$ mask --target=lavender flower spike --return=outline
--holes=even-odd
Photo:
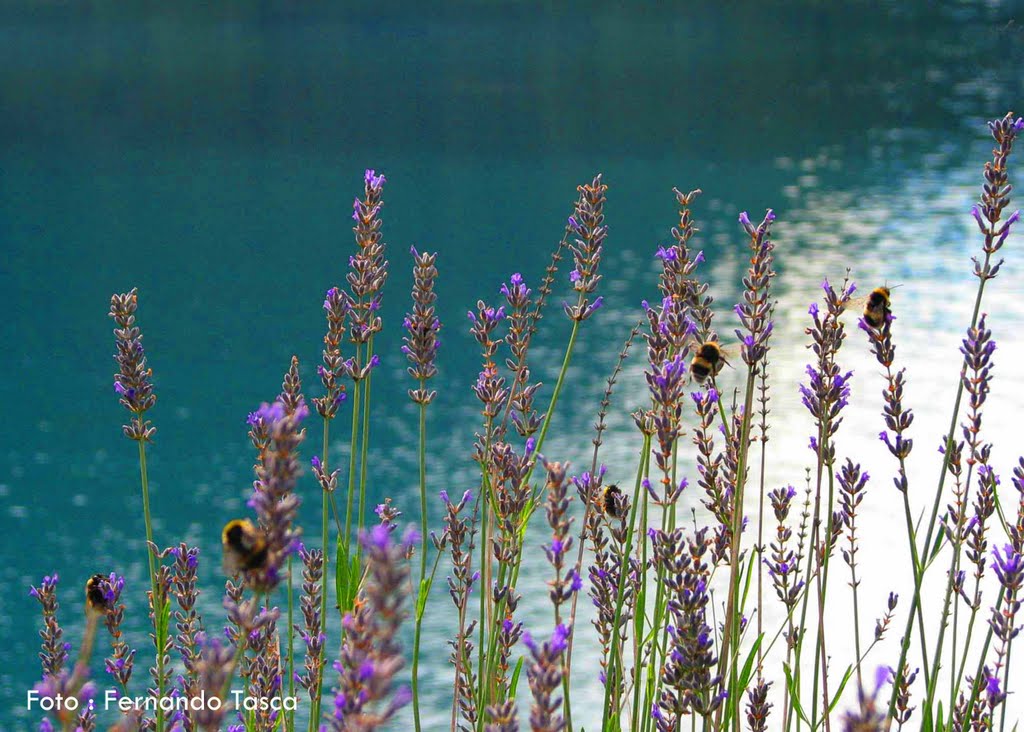
[[[408,688],[392,689],[394,678],[405,664],[398,638],[400,625],[405,616],[404,604],[408,590],[409,567],[405,559],[409,550],[418,540],[415,530],[408,532],[402,541],[396,542],[387,527],[378,525],[360,535],[366,567],[367,579],[355,609],[342,620],[346,631],[340,659],[334,666],[341,676],[334,701],[334,709],[324,728],[333,732],[370,731],[386,724],[400,708],[412,700]]]
[[[761,224],[754,226],[745,212],[740,217],[740,223],[750,238],[751,264],[744,281],[745,289],[742,302],[736,306],[735,310],[740,319],[746,334],[737,329],[736,334],[742,345],[742,357],[747,366],[754,366],[767,354],[769,337],[772,331],[770,289],[771,280],[775,275],[773,268],[773,246],[770,229],[776,215],[769,208]]]
[[[133,288],[129,293],[113,295],[111,299],[110,316],[118,326],[114,331],[117,347],[115,358],[119,366],[119,372],[115,374],[114,389],[120,397],[120,403],[133,414],[130,422],[123,426],[125,436],[135,441],[150,442],[155,431],[148,421],[143,420],[142,415],[156,403],[156,397],[151,386],[152,369],[148,367],[142,343],[142,335],[134,320],[137,307],[137,289]]]
[[[323,650],[326,636],[321,631],[321,601],[323,589],[323,551],[319,549],[303,549],[299,551],[303,564],[303,590],[300,602],[301,611],[303,616],[303,626],[295,625],[295,630],[299,632],[306,646],[304,672],[297,675],[298,684],[308,691],[311,701],[317,697],[323,675]]]
[[[412,292],[413,311],[407,315],[403,324],[409,335],[403,337],[404,344],[401,349],[411,364],[407,369],[410,375],[420,383],[418,388],[409,390],[409,396],[415,403],[425,405],[430,403],[436,395],[436,391],[428,391],[424,383],[436,374],[435,358],[440,342],[436,336],[442,325],[435,313],[434,303],[436,299],[434,285],[438,272],[434,264],[437,255],[425,252],[421,254],[413,247],[411,251],[415,263],[413,268],[414,284]]]
[[[535,732],[559,732],[565,728],[565,720],[559,712],[563,699],[554,695],[561,686],[564,672],[564,655],[572,629],[561,623],[555,629],[551,640],[538,644],[529,634],[525,634],[524,641],[531,652],[532,662],[527,671],[529,684],[534,700],[530,716],[531,729]]]
[[[298,447],[305,438],[305,431],[299,427],[309,411],[303,403],[290,415],[280,401],[273,404],[263,404],[257,414],[268,426],[270,439],[269,448],[261,455],[261,465],[249,504],[255,511],[267,543],[267,559],[263,565],[246,571],[246,581],[253,588],[264,592],[276,587],[281,578],[281,569],[287,557],[297,550],[300,531],[293,526],[301,500],[294,492],[295,484],[301,472],[297,451]]]
[[[313,398],[314,405],[321,417],[327,420],[331,420],[346,397],[345,386],[339,382],[339,377],[345,373],[345,361],[341,352],[341,342],[344,336],[346,320],[351,309],[350,297],[336,287],[331,287],[326,293],[323,307],[327,314],[328,327],[324,339],[324,348],[322,354],[323,363],[317,369],[325,390],[324,397]]]
[[[355,199],[353,218],[357,224],[353,227],[358,250],[350,260],[350,271],[347,277],[351,292],[348,315],[350,339],[358,345],[365,343],[382,328],[381,318],[376,315],[381,303],[381,292],[388,275],[388,262],[385,258],[385,244],[380,231],[382,224],[380,216],[382,191],[385,177],[367,169],[364,178],[364,199]]]
[[[602,183],[602,177],[599,173],[592,182],[578,187],[580,194],[574,215],[570,219],[570,226],[579,237],[569,246],[574,256],[575,267],[569,275],[574,289],[579,295],[579,302],[575,305],[564,304],[565,312],[572,321],[580,322],[590,317],[602,304],[602,298],[598,297],[592,302],[587,301],[587,295],[593,293],[602,277],[598,272],[603,251],[603,243],[607,235],[607,228],[604,224],[603,208],[607,186]]]

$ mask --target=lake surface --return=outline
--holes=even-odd
[[[898,357],[908,370],[907,402],[916,412],[910,478],[917,511],[930,500],[960,364],[957,349],[975,297],[970,258],[981,251],[970,215],[992,145],[984,122],[1021,105],[1024,19],[1010,3],[783,3],[744,2],[684,11],[667,4],[630,13],[598,2],[586,10],[543,4],[452,3],[430,14],[396,2],[344,9],[321,4],[225,3],[216,10],[50,2],[3,4],[0,14],[0,288],[4,301],[0,390],[8,417],[0,422],[0,582],[0,729],[27,729],[24,693],[38,679],[38,605],[27,593],[46,573],[60,572],[63,622],[77,641],[80,586],[94,572],[116,570],[129,577],[130,638],[145,666],[143,526],[134,447],[119,435],[124,413],[114,397],[109,294],[140,288],[140,319],[158,396],[150,471],[156,541],[199,544],[207,622],[220,624],[219,527],[242,511],[252,477],[245,415],[276,393],[291,354],[299,355],[308,395],[317,395],[323,292],[343,280],[353,245],[349,216],[366,167],[386,173],[384,228],[392,268],[383,305],[370,472],[373,497],[392,496],[410,519],[416,515],[416,413],[409,403],[400,328],[411,282],[408,246],[439,251],[438,308],[444,327],[437,401],[430,407],[431,491],[474,488],[471,448],[478,410],[469,388],[479,367],[464,315],[480,297],[496,303],[500,284],[517,271],[535,288],[580,184],[601,171],[609,185],[603,310],[585,325],[545,454],[589,467],[591,427],[605,379],[643,300],[657,300],[655,251],[677,219],[672,187],[704,189],[694,208],[719,322],[728,333],[748,256],[736,215],[776,210],[777,318],[772,360],[775,398],[768,485],[802,484],[811,423],[795,392],[808,356],[803,330],[823,277],[840,280],[848,266],[864,288],[896,282]],[[908,568],[890,561],[906,552],[900,496],[890,486],[895,466],[879,440],[882,377],[856,328],[841,359],[858,377],[837,445],[873,473],[863,511],[864,613],[876,618],[889,590],[908,588]],[[1019,365],[1024,359],[1024,256],[1017,233],[984,302],[999,348],[984,429],[996,443],[992,463],[1005,482],[1022,449],[1017,427],[1024,402]],[[638,348],[617,391],[602,460],[618,480],[631,481],[639,442],[627,412],[647,401]],[[448,600],[440,591],[430,610],[425,644],[429,718],[443,725],[451,686],[445,643],[455,625]],[[542,553],[533,552],[524,567],[522,617],[537,636],[550,633]],[[530,360],[538,378],[553,384],[569,327],[553,307]],[[575,677],[577,722],[597,725],[579,700],[601,692],[595,676],[596,642],[580,641]],[[318,534],[320,497],[307,474],[303,518],[309,534]],[[896,630],[868,665],[895,663]],[[336,428],[335,459],[346,459],[348,433]],[[1024,147],[1011,159],[1011,181],[1024,169]],[[555,293],[556,307],[569,290],[563,274]],[[828,622],[846,622],[844,601]],[[830,649],[845,666],[852,649]]]

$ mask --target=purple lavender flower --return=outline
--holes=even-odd
[[[769,495],[777,522],[776,535],[770,546],[769,558],[765,562],[778,597],[790,612],[799,600],[805,582],[799,579],[799,558],[796,552],[790,548],[789,542],[792,537],[792,531],[786,524],[792,500],[796,495],[796,490],[791,486],[774,490]]]
[[[555,627],[551,640],[538,643],[528,634],[524,634],[524,641],[531,653],[532,661],[527,670],[529,685],[534,699],[530,717],[531,729],[535,732],[559,732],[565,728],[565,721],[560,712],[562,698],[555,695],[561,686],[564,673],[564,653],[567,648],[571,629],[560,623]]]
[[[989,122],[989,128],[998,146],[993,152],[993,161],[985,164],[985,183],[979,205],[972,207],[971,212],[985,238],[983,249],[985,259],[981,262],[974,258],[974,274],[983,281],[995,278],[1003,261],[992,264],[991,258],[1002,246],[1009,234],[1011,228],[1020,218],[1019,211],[1014,211],[1003,224],[999,225],[1003,211],[1009,203],[1009,195],[1012,188],[1008,182],[1007,163],[1014,141],[1024,122],[1021,118],[1015,118],[1009,113],[1002,118]]]
[[[414,284],[412,292],[413,310],[402,322],[409,335],[403,337],[404,344],[401,349],[411,364],[407,369],[410,375],[419,382],[419,387],[409,390],[409,396],[417,404],[428,405],[436,395],[436,391],[428,391],[424,383],[438,373],[435,364],[436,354],[440,344],[436,336],[442,325],[435,313],[434,303],[436,299],[434,288],[437,270],[434,264],[437,255],[425,252],[421,254],[413,247],[411,251],[415,263],[413,268]]]
[[[986,314],[983,313],[974,327],[969,328],[960,350],[964,357],[961,373],[961,381],[969,396],[968,413],[962,432],[966,443],[970,448],[968,455],[968,465],[987,461],[987,449],[982,444],[979,438],[982,422],[982,410],[990,390],[993,366],[992,355],[996,349],[996,344],[992,337],[991,330],[986,328]]]
[[[105,660],[105,669],[126,692],[134,667],[135,650],[130,648],[124,638],[121,628],[126,607],[119,599],[125,584],[124,578],[112,573],[108,577],[99,576],[103,579],[100,584],[105,597],[105,608],[104,621],[112,641],[112,655]]]
[[[338,381],[345,370],[345,361],[341,352],[341,342],[345,332],[346,320],[351,309],[351,298],[336,287],[332,287],[326,293],[323,307],[327,314],[328,329],[324,339],[324,348],[322,354],[323,363],[317,369],[325,390],[324,396],[312,400],[317,411],[323,419],[329,420],[333,418],[346,396],[345,386]]]
[[[671,486],[671,476],[673,472],[675,446],[682,431],[681,422],[683,401],[688,369],[682,355],[678,353],[672,358],[661,364],[654,364],[644,373],[652,399],[653,409],[653,421],[658,445],[655,451],[656,463],[663,476],[662,481],[665,491],[664,500],[655,500],[660,506],[673,504],[683,488],[676,490]]]
[[[768,700],[767,693],[772,683],[760,679],[757,684],[750,688],[747,695],[748,699],[747,710],[747,721],[751,732],[764,732],[767,728],[767,719],[773,706]]]
[[[59,581],[59,576],[55,573],[51,576],[45,576],[39,587],[31,587],[30,595],[38,600],[42,606],[43,622],[43,629],[40,633],[42,640],[42,647],[39,657],[42,662],[43,671],[44,675],[54,675],[59,673],[64,667],[67,660],[69,647],[63,642],[63,631],[58,622],[56,616],[59,606],[56,595],[56,588]]]
[[[263,593],[275,587],[281,579],[281,569],[286,559],[297,549],[299,530],[293,526],[300,502],[293,489],[301,472],[297,450],[306,435],[300,424],[309,412],[303,404],[290,415],[280,401],[273,404],[263,404],[257,414],[267,425],[270,440],[269,447],[262,455],[261,464],[249,504],[256,512],[267,546],[267,556],[264,565],[245,570],[247,584]]]
[[[171,590],[179,607],[174,613],[175,626],[178,632],[174,639],[174,644],[181,656],[184,669],[182,680],[182,691],[188,697],[198,690],[198,679],[196,673],[196,665],[200,652],[197,639],[201,629],[201,620],[196,609],[199,593],[197,586],[198,559],[199,549],[182,543],[165,551],[160,558],[169,555],[174,559],[173,572],[171,579]],[[190,720],[191,710],[185,710],[185,717]]]
[[[803,404],[815,419],[818,438],[817,450],[823,463],[831,466],[835,458],[835,450],[832,438],[842,422],[841,412],[849,402],[851,372],[842,372],[835,359],[845,338],[845,328],[840,318],[847,306],[854,290],[853,284],[846,280],[838,291],[826,280],[823,286],[825,297],[826,311],[824,318],[816,308],[811,312],[813,325],[805,330],[812,340],[812,348],[816,357],[815,363],[807,366],[808,382],[799,386]]]
[[[547,499],[545,509],[549,525],[552,531],[552,541],[544,547],[545,554],[555,571],[555,579],[549,582],[550,587],[549,596],[553,604],[556,622],[561,622],[560,606],[572,597],[576,583],[572,574],[564,574],[564,559],[567,552],[572,548],[573,540],[570,531],[574,519],[568,515],[571,496],[568,492],[568,483],[566,476],[568,464],[547,461],[541,456],[541,461],[547,472]],[[574,576],[578,579],[578,573]]]
[[[364,199],[355,199],[353,219],[357,222],[353,229],[358,249],[356,254],[350,258],[350,271],[346,278],[350,288],[348,316],[350,340],[358,346],[365,343],[382,328],[381,318],[375,314],[380,306],[382,289],[388,275],[385,247],[380,231],[382,223],[380,217],[382,189],[386,179],[372,170],[367,170],[364,179]]]
[[[248,680],[248,695],[255,699],[268,700],[280,696],[283,676],[283,667],[276,624],[280,617],[279,608],[262,608],[254,620],[252,629],[245,636],[248,653],[243,659],[243,674]],[[265,708],[261,706],[252,713],[255,729],[272,730],[277,728],[279,712],[271,707]]]
[[[570,227],[578,237],[569,245],[574,257],[575,266],[570,275],[570,281],[580,298],[576,305],[564,304],[564,310],[571,320],[581,322],[590,317],[603,303],[601,296],[590,302],[587,296],[594,292],[602,277],[598,272],[603,251],[603,243],[607,235],[607,228],[604,224],[603,208],[607,186],[602,183],[602,177],[599,173],[590,184],[585,184],[577,187],[580,194],[574,215],[570,219]]]
[[[516,452],[511,445],[505,442],[492,444],[488,462],[494,475],[492,488],[496,527],[492,540],[492,547],[495,560],[499,562],[515,562],[522,548],[523,533],[521,527],[524,511],[531,498],[531,489],[525,480],[533,464],[531,458],[533,443],[529,440],[523,453]]]
[[[221,729],[224,720],[232,707],[230,700],[223,700],[221,696],[235,669],[235,650],[232,646],[224,644],[215,638],[202,634],[198,637],[199,655],[196,664],[196,669],[198,694],[202,694],[207,699],[207,703],[201,705],[193,713],[193,723],[197,728],[211,732]],[[222,704],[212,704],[208,701],[215,698],[221,700]]]
[[[894,719],[898,724],[900,729],[908,722],[915,708],[910,705],[911,694],[910,689],[919,674],[919,668],[908,674],[905,668],[896,681],[896,706],[894,715]]]
[[[468,311],[467,316],[471,323],[470,331],[474,338],[482,348],[482,353],[485,363],[490,361],[502,339],[493,337],[496,329],[505,319],[505,307],[494,308],[487,305],[480,299],[476,307],[476,312]]]
[[[773,246],[770,233],[771,225],[776,216],[769,208],[761,224],[754,226],[745,212],[740,215],[740,222],[750,239],[751,258],[748,273],[744,280],[745,289],[742,302],[736,306],[735,311],[739,317],[746,334],[738,329],[734,332],[742,344],[741,350],[743,361],[753,368],[768,352],[768,341],[772,331],[770,289],[771,280],[775,275],[773,268]]]
[[[485,726],[485,732],[519,732],[520,727],[518,723],[516,703],[514,699],[510,699],[503,702],[488,706],[486,711],[488,716],[489,721]]]
[[[880,710],[877,700],[879,693],[884,685],[889,681],[891,670],[886,667],[879,667],[876,671],[876,681],[874,691],[869,693],[862,686],[858,688],[858,707],[845,713],[842,718],[843,732],[859,732],[863,730],[883,730],[886,717],[884,705]]]
[[[340,659],[334,666],[340,676],[335,698],[333,713],[327,717],[327,729],[337,732],[344,730],[372,730],[386,724],[400,708],[410,701],[408,690],[393,691],[393,679],[405,664],[398,638],[398,632],[405,615],[404,607],[409,569],[405,558],[410,547],[416,543],[417,537],[409,533],[402,542],[396,542],[386,527],[376,526],[360,534],[367,579],[353,611],[344,617],[345,636]]]
[[[96,685],[89,680],[89,650],[93,646],[99,613],[97,599],[102,599],[104,608],[110,588],[103,582],[96,584],[90,582],[87,594],[87,603],[91,603],[93,610],[88,612],[85,636],[82,642],[84,651],[71,672],[65,666],[71,645],[62,641],[63,633],[57,620],[58,603],[56,596],[58,576],[45,576],[39,588],[32,587],[29,593],[41,603],[43,618],[43,629],[39,632],[43,642],[39,656],[42,663],[43,679],[34,687],[40,699],[74,698],[83,712],[75,716],[71,705],[54,703],[51,713],[62,728],[71,728],[73,722],[84,728],[92,722],[92,715],[85,712],[96,691]],[[88,596],[96,591],[103,598],[92,598]]]
[[[508,319],[508,333],[505,340],[513,357],[505,362],[514,375],[510,403],[510,418],[517,431],[522,437],[529,438],[542,427],[542,420],[533,407],[533,399],[541,384],[532,382],[527,356],[532,337],[536,330],[536,319],[540,315],[521,274],[516,273],[511,276],[509,283],[502,285],[501,292],[505,297],[509,310]]]
[[[1001,554],[998,547],[994,547],[992,553],[995,560],[993,566],[1000,583],[1008,593],[1012,594],[1018,592],[1024,582],[1024,557],[1009,544],[1005,544]]]
[[[294,628],[300,635],[306,648],[303,674],[297,674],[297,680],[300,686],[308,691],[311,700],[318,697],[323,675],[323,649],[326,638],[321,629],[321,601],[323,589],[323,551],[319,549],[307,549],[303,547],[299,552],[303,565],[303,588],[300,604],[303,620],[303,626],[295,624]]]
[[[135,441],[150,442],[155,431],[150,422],[142,417],[157,402],[152,386],[152,369],[148,367],[140,330],[136,325],[137,289],[133,288],[129,293],[112,295],[110,314],[117,326],[114,332],[117,346],[115,358],[119,366],[119,371],[114,378],[114,387],[120,398],[120,402],[132,415],[130,422],[122,427],[125,436]]]
[[[375,513],[380,521],[380,524],[384,526],[390,531],[394,531],[397,527],[397,519],[403,514],[396,507],[392,505],[392,499],[388,496],[383,503],[377,505],[375,509]]]
[[[661,670],[663,689],[657,704],[661,712],[656,717],[658,729],[666,731],[674,729],[683,714],[693,713],[705,716],[717,710],[725,697],[721,685],[721,677],[713,673],[717,661],[711,629],[707,622],[707,606],[709,602],[709,568],[704,559],[708,546],[705,526],[687,543],[680,528],[670,532],[656,531],[652,542],[655,554],[654,562],[664,580],[671,620],[667,641],[671,646]]]

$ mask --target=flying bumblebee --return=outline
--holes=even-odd
[[[108,578],[102,574],[94,574],[87,582],[85,587],[86,593],[86,601],[87,611],[102,614],[106,613],[109,609],[109,601],[105,594],[103,584]]]
[[[622,510],[626,503],[621,499],[622,494],[620,489],[617,484],[609,484],[603,488],[598,498],[598,505],[601,511],[606,515],[613,518],[622,518]]]
[[[891,315],[891,303],[890,298],[891,290],[900,285],[891,286],[886,285],[874,289],[868,294],[862,297],[852,299],[847,307],[862,307],[862,316],[866,325],[873,329],[879,329]]]
[[[717,376],[725,365],[729,364],[728,358],[731,354],[729,350],[718,342],[713,340],[693,344],[693,356],[690,366],[691,375],[696,382],[702,383],[710,376]]]
[[[223,555],[223,567],[226,574],[233,575],[245,570],[259,569],[265,565],[268,553],[267,543],[262,531],[257,528],[247,519],[235,519],[226,524],[222,533]]]
[[[875,289],[869,294],[862,313],[865,323],[871,327],[876,329],[880,327],[884,324],[891,313],[890,306],[890,287],[884,286]]]

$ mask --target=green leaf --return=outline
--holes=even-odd
[[[754,661],[764,638],[764,632],[755,641],[741,670],[739,678],[739,689],[746,689],[752,675]]]
[[[516,664],[511,680],[508,698],[512,699],[515,698],[517,687],[524,661],[524,657],[520,656]]]
[[[828,712],[832,712],[836,706],[843,692],[853,673],[854,668],[851,664],[847,669],[839,686],[828,708]]]
[[[942,548],[944,541],[946,538],[946,530],[940,525],[935,538],[934,544],[927,560],[926,565],[930,565],[938,555]]]
[[[433,576],[429,576],[421,579],[415,605],[415,616],[418,620],[423,618],[427,601],[433,580]]]
[[[799,696],[799,690],[796,685],[789,664],[785,663],[783,665],[787,687],[789,691],[794,710],[802,721],[807,724],[810,724],[809,720],[801,706]]]
[[[171,609],[168,597],[164,596],[161,601],[158,599],[159,604],[157,609],[156,620],[155,634],[158,641],[158,647],[163,648],[168,637],[168,633],[170,622]]]
[[[352,610],[359,586],[360,576],[360,565],[358,555],[350,556],[349,547],[339,538],[337,545],[335,571],[335,585],[338,608],[342,615]]]
[[[741,600],[740,611],[742,614],[742,609],[745,607],[751,585],[751,581],[753,576],[753,568],[757,562],[753,561],[747,561],[746,574],[744,581],[744,588]]]

